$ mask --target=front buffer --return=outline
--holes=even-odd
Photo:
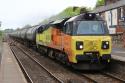
[[[87,55],[77,55],[76,57],[77,63],[73,63],[72,66],[74,69],[85,70],[99,70],[103,69],[109,64],[111,57],[110,53],[109,55],[103,55],[103,57],[99,57],[98,54],[98,52],[90,52],[92,53],[88,53]]]
[[[111,57],[111,38],[108,36],[96,36],[90,37],[92,36],[88,36],[86,37],[73,37],[72,40],[73,40],[72,43],[72,54],[69,58],[70,63],[71,61],[72,66],[74,69],[87,70],[99,70],[103,69],[110,63]]]

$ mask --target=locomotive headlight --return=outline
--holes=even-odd
[[[100,48],[105,49],[109,49],[109,41],[102,41],[102,47]]]
[[[83,48],[83,41],[77,41],[76,44],[76,50],[82,50]]]
[[[79,48],[82,49],[83,49],[83,45],[80,45]]]

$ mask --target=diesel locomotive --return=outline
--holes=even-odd
[[[19,41],[21,41],[30,46],[34,46],[40,51],[50,57],[57,60],[57,62],[59,61],[63,63],[71,66],[75,69],[92,70],[99,70],[104,68],[110,63],[111,57],[111,38],[109,35],[108,29],[106,25],[106,22],[99,16],[93,13],[84,13],[86,14],[82,14],[68,18],[54,21],[47,24],[42,24],[38,26],[36,26],[11,33],[10,36],[15,39]]]

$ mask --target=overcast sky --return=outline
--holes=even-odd
[[[62,11],[64,9],[70,6],[77,6],[94,7],[95,5],[97,0],[0,0],[0,21],[2,21],[2,27],[1,25],[0,29],[4,30],[3,29],[11,28],[15,29],[19,27],[20,28],[27,24],[32,24],[30,25],[38,24],[40,22],[44,19],[49,17],[53,15],[55,15]]]

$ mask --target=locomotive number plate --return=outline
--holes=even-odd
[[[96,52],[84,52],[85,55],[98,55],[100,53]]]
[[[86,52],[83,54],[88,55],[92,55],[94,53],[90,52]]]

